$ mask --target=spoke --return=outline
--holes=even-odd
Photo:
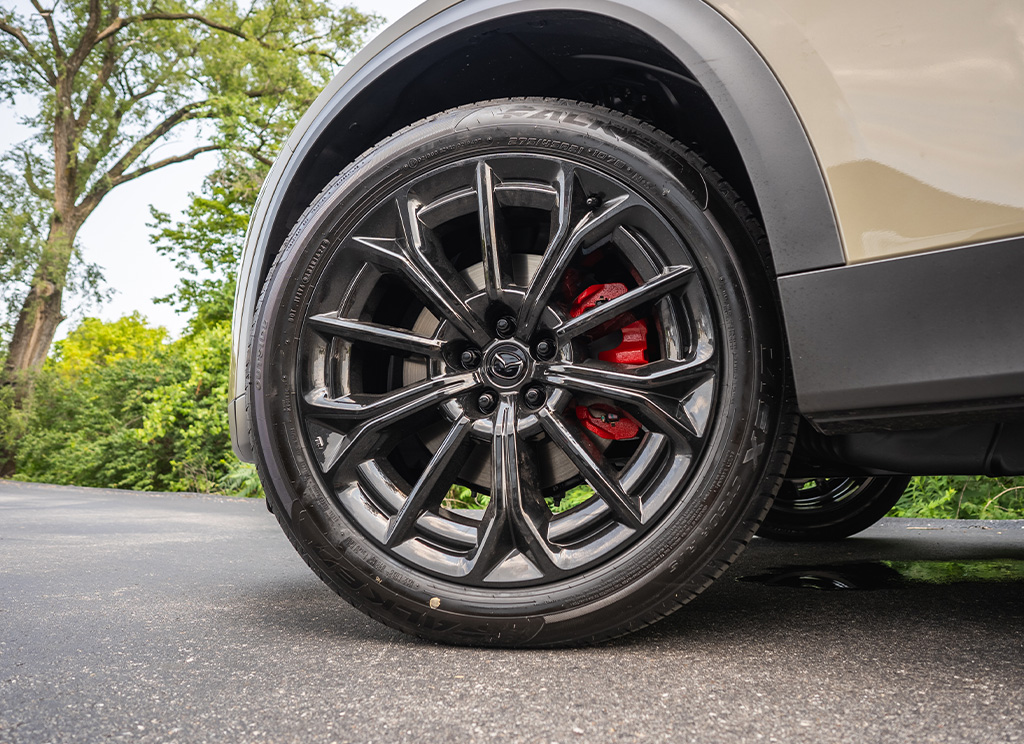
[[[384,417],[388,418],[403,414],[407,415],[465,392],[477,384],[476,378],[469,373],[427,379],[384,394],[362,394],[333,398],[326,396],[322,389],[304,398],[309,414],[326,419],[352,419],[359,420]]]
[[[520,311],[518,336],[524,340],[532,335],[548,301],[579,247],[586,242],[591,244],[614,231],[626,211],[642,202],[630,193],[610,199],[595,209],[588,208],[582,186],[575,177],[574,168],[564,164],[556,180],[557,204],[556,225],[544,255],[530,285]]]
[[[466,452],[467,436],[471,422],[464,414],[452,426],[449,432],[436,451],[396,515],[390,520],[384,542],[387,547],[392,547],[402,541],[409,534],[425,508],[435,503],[439,503],[452,482],[454,474],[462,464],[463,457]]]
[[[394,425],[466,392],[479,384],[473,375],[467,374],[426,380],[384,395],[374,396],[369,395],[331,399],[321,393],[306,398],[304,404],[310,416],[325,419],[351,419],[363,421],[345,435],[344,443],[322,466],[323,472],[331,472],[354,451],[368,451],[376,442],[376,436]]]
[[[503,395],[495,413],[491,455],[492,467],[491,498],[479,531],[479,545],[473,560],[474,566],[472,573],[482,579],[492,570],[515,548],[529,557],[543,574],[548,575],[558,571],[546,535],[550,514],[538,488],[532,463],[521,449],[516,430],[516,415],[514,399],[511,395]]]
[[[543,374],[544,380],[548,383],[582,393],[592,394],[598,397],[613,400],[626,405],[637,418],[648,427],[666,434],[674,441],[694,442],[701,436],[688,421],[677,418],[662,403],[679,404],[666,396],[619,386],[606,381],[593,380],[572,374],[559,374],[548,368]]]
[[[440,341],[415,334],[404,329],[363,321],[341,318],[333,313],[311,316],[308,322],[315,330],[351,341],[363,341],[391,349],[404,351],[431,357],[439,356],[442,345]]]
[[[395,207],[398,211],[403,239],[356,236],[349,244],[369,262],[382,267],[401,272],[427,301],[433,313],[451,323],[463,336],[481,346],[490,341],[483,324],[463,299],[469,292],[440,249],[433,245],[433,239],[422,231],[414,213],[415,205],[410,203],[403,207],[402,200],[396,200]]]
[[[410,260],[427,283],[432,297],[438,304],[438,309],[469,339],[481,346],[490,340],[482,322],[465,302],[468,289],[437,243],[431,231],[423,229],[416,215],[419,204],[410,198],[396,200]]]
[[[564,323],[555,330],[558,343],[562,344],[578,336],[585,334],[630,310],[642,304],[656,300],[687,282],[693,274],[693,268],[689,266],[672,266],[659,275],[640,286],[591,309]]]
[[[512,284],[512,277],[508,239],[501,211],[495,201],[495,179],[492,169],[484,161],[477,164],[476,187],[480,228],[481,245],[485,283],[488,299],[492,302],[504,301],[504,290]]]
[[[543,409],[539,414],[542,427],[576,466],[587,481],[623,522],[634,529],[640,527],[642,523],[641,505],[638,499],[630,496],[623,490],[615,473],[608,467],[607,462],[589,437],[584,434],[583,429],[548,409]]]
[[[509,526],[508,507],[505,503],[492,495],[477,531],[478,537],[478,544],[473,554],[472,565],[467,577],[478,581],[482,580],[506,558],[514,547]]]
[[[712,344],[702,344],[695,357],[689,360],[660,360],[630,368],[620,364],[595,360],[577,364],[565,363],[552,363],[546,367],[546,373],[558,377],[569,377],[597,384],[612,384],[629,389],[641,391],[678,384],[688,383],[695,388],[704,382],[708,376],[714,373],[715,364]]]

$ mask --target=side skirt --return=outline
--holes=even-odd
[[[779,285],[800,411],[820,432],[832,433],[883,429],[916,429],[974,421],[1024,417],[1024,236],[981,244],[780,277]]]

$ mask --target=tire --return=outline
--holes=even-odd
[[[691,599],[724,570],[754,533],[788,464],[795,424],[784,410],[786,372],[776,307],[763,257],[766,242],[754,218],[717,174],[664,134],[619,113],[574,102],[508,99],[462,107],[419,122],[381,142],[337,177],[314,201],[292,230],[266,281],[255,319],[248,392],[259,471],[276,516],[301,555],[329,586],[361,610],[395,628],[448,644],[546,646],[597,642],[648,625]]]
[[[782,541],[830,541],[842,539],[866,529],[885,516],[901,497],[910,481],[909,477],[838,477],[830,478],[787,480],[781,485],[772,507],[758,532],[759,536]]]

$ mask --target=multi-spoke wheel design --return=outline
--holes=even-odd
[[[894,476],[890,477],[828,477],[786,480],[781,486],[771,509],[758,532],[761,536],[779,540],[793,541],[838,540],[862,531],[884,517],[901,497],[910,481],[910,477]]]
[[[683,241],[653,206],[627,187],[589,167],[552,156],[500,154],[464,159],[409,180],[365,214],[339,247],[335,267],[325,270],[318,298],[306,310],[298,372],[308,442],[328,488],[345,512],[373,540],[411,566],[474,585],[513,585],[553,581],[599,562],[640,537],[679,492],[701,450],[715,404],[718,357],[706,291]],[[624,326],[642,326],[647,363],[630,365],[601,361],[621,345]],[[487,507],[477,513],[441,508],[453,483],[486,495]],[[548,505],[582,482],[594,489],[592,500],[556,515]],[[576,299],[590,288],[624,284],[625,291],[606,302],[581,303]],[[622,438],[591,423],[637,422]]]
[[[681,603],[739,549],[732,543],[750,536],[771,478],[781,359],[755,247],[723,183],[708,180],[696,162],[652,145],[665,138],[617,115],[562,103],[552,116],[550,101],[483,106],[467,126],[465,110],[415,128],[393,137],[327,188],[297,225],[269,279],[258,315],[258,347],[250,382],[261,468],[276,512],[302,552],[339,591],[387,621],[440,639],[497,643],[560,642],[612,635]],[[578,608],[630,604],[626,615]],[[635,141],[605,132],[599,124],[633,130]],[[551,614],[577,607],[559,628]],[[679,558],[697,548],[703,553],[685,566]],[[389,609],[367,598],[385,591]]]

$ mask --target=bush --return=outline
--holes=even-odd
[[[942,519],[950,518],[971,519],[1024,519],[1024,477],[991,478],[980,476],[924,476],[914,478],[901,498],[890,512],[888,516]]]
[[[17,445],[16,478],[84,486],[176,491],[223,492],[262,496],[253,468],[240,463],[230,450],[227,413],[230,328],[227,322],[214,323],[176,342],[167,342],[165,329],[148,327],[141,316],[134,314],[109,323],[87,318],[58,345],[37,379],[25,415],[24,433]]]

